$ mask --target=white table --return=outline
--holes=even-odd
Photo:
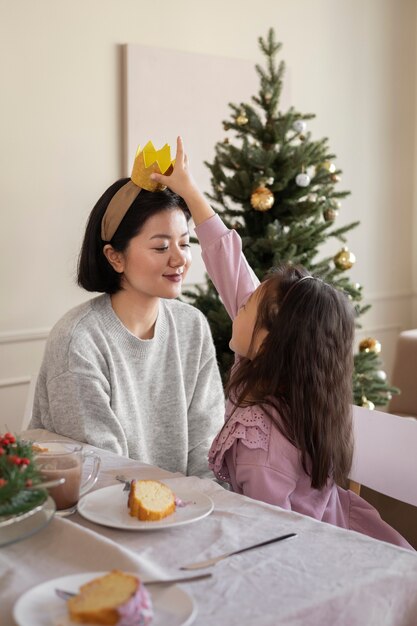
[[[74,573],[105,570],[117,567],[147,576],[163,576],[182,573],[177,569],[185,563],[206,558],[288,532],[296,532],[298,537],[226,559],[212,568],[213,578],[182,585],[196,600],[198,611],[194,626],[224,625],[228,626],[265,625],[317,626],[336,625],[357,626],[367,625],[417,626],[417,554],[287,511],[227,491],[213,481],[177,475],[99,450],[102,459],[102,468],[98,488],[115,484],[114,476],[122,472],[129,478],[137,477],[174,478],[177,488],[198,490],[213,498],[215,508],[211,515],[197,522],[177,528],[142,532],[117,530],[88,522],[77,514],[67,519],[54,518],[47,527],[28,539],[0,548],[0,625],[7,626],[14,624],[11,614],[14,602],[26,591],[39,582]],[[29,431],[33,438],[39,438],[40,431]],[[43,432],[44,440],[57,436]]]

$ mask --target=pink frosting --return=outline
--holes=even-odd
[[[117,626],[146,626],[150,625],[153,619],[153,610],[151,598],[149,593],[141,582],[139,589],[130,600],[118,608],[118,612],[120,616]]]

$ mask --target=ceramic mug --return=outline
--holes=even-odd
[[[44,481],[48,481],[61,478],[65,479],[64,483],[54,487],[48,488],[48,492],[55,502],[57,511],[64,511],[75,506],[81,497],[91,490],[97,481],[101,462],[100,456],[94,451],[86,451],[81,444],[59,441],[47,441],[45,442],[34,442],[33,447],[35,454],[35,461],[40,470]],[[92,469],[83,481],[83,470],[86,460],[92,460]]]

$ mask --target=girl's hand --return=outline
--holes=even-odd
[[[156,173],[151,174],[150,178],[168,187],[174,192],[181,196],[187,203],[187,197],[193,196],[197,193],[201,193],[190,173],[189,168],[189,160],[187,155],[184,150],[182,139],[181,137],[177,137],[177,144],[175,162],[174,168],[172,174],[168,176]]]
[[[189,172],[189,163],[187,155],[185,154],[181,137],[177,137],[177,146],[176,159],[173,172],[170,176],[154,173],[150,178],[165,185],[184,199],[192,215],[195,225],[200,224],[214,215],[214,211],[210,206]]]

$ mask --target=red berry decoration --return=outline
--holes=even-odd
[[[0,520],[24,513],[43,503],[47,497],[47,490],[40,488],[28,489],[41,484],[41,476],[40,471],[35,461],[35,456],[31,442],[23,440],[8,432],[0,436]]]

